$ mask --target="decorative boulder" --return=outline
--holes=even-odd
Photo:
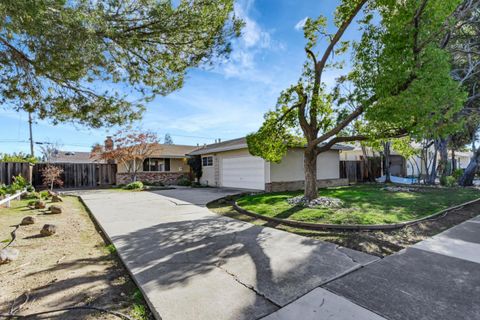
[[[34,205],[34,208],[37,209],[45,209],[46,205],[44,201],[40,200],[37,200]]]
[[[23,218],[21,222],[21,225],[30,225],[35,223],[36,221],[35,217],[31,216],[27,216]]]
[[[57,227],[55,225],[51,224],[45,224],[40,232],[41,235],[44,236],[50,236],[56,233],[57,229]]]
[[[55,195],[52,196],[52,202],[63,202],[63,200],[60,196],[55,194]]]
[[[50,198],[51,197],[58,195],[54,192],[50,190],[47,190],[47,192]]]
[[[1,250],[0,251],[0,264],[8,263],[17,259],[19,255],[19,251],[16,249],[10,248],[6,248]]]
[[[58,214],[62,213],[62,209],[63,210],[61,206],[57,205],[51,205],[49,208],[51,214]]]

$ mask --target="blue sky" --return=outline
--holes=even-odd
[[[182,144],[212,143],[217,138],[224,140],[240,137],[256,130],[262,122],[264,113],[269,109],[273,108],[281,90],[296,82],[300,74],[305,57],[303,32],[300,27],[302,20],[308,17],[317,17],[320,13],[330,18],[338,1],[327,0],[239,0],[236,6],[236,12],[247,22],[242,37],[235,42],[233,51],[229,60],[212,68],[190,70],[184,88],[165,97],[158,97],[148,104],[142,121],[133,125],[155,131],[162,139],[165,133],[170,133],[175,143]],[[90,129],[69,123],[53,126],[47,121],[36,121],[34,128],[34,140],[60,143],[63,150],[88,151],[94,143],[103,141],[106,135],[114,132],[119,128],[101,129]],[[27,114],[2,108],[0,115],[0,152],[29,152]],[[355,38],[359,35],[354,25],[346,33],[346,38]],[[338,75],[338,71],[324,75],[324,80],[329,83]]]

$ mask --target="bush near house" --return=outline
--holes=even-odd
[[[131,183],[130,183],[123,187],[124,189],[129,190],[140,190],[144,188],[144,184],[140,181],[136,181]]]

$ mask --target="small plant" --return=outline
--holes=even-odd
[[[50,196],[48,191],[46,190],[42,191],[40,193],[40,199],[48,199],[49,197]]]
[[[457,169],[453,171],[452,176],[458,181],[461,177],[463,175],[464,171],[463,169]]]
[[[129,190],[140,190],[144,188],[144,184],[140,181],[136,181],[131,183],[130,183],[125,186],[124,189]]]
[[[185,177],[180,177],[182,178],[178,179],[176,184],[180,186],[191,186],[192,182],[190,181],[191,180]]]
[[[63,173],[63,169],[59,167],[51,165],[47,165],[42,171],[43,182],[46,186],[50,187],[50,190],[53,190],[53,187],[56,186],[60,187],[63,186],[63,182],[61,179],[61,174]]]
[[[117,251],[116,247],[112,244],[110,244],[106,246],[106,250],[111,254],[115,254]]]
[[[453,176],[445,176],[440,179],[440,183],[442,186],[451,187],[455,186],[458,180]]]
[[[140,290],[136,289],[132,295],[131,298],[133,300],[131,313],[134,318],[140,320],[148,319],[148,312],[144,304],[144,299],[142,294]]]
[[[41,194],[38,192],[28,192],[23,198],[27,200],[33,200],[31,199],[40,200],[41,198]]]

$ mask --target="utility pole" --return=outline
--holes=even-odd
[[[30,143],[30,152],[32,157],[34,157],[34,146],[32,130],[32,113],[30,112],[27,114],[29,115],[28,119],[29,127],[29,133],[30,139],[29,137]]]

